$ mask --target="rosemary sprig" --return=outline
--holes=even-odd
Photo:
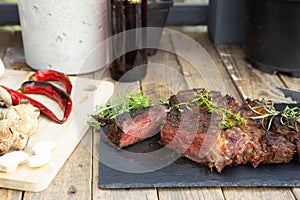
[[[298,107],[290,108],[287,106],[283,111],[281,115],[280,122],[286,126],[298,132],[300,131],[300,108]]]
[[[262,122],[261,123],[263,127],[265,130],[269,131],[272,125],[273,120],[275,117],[276,116],[280,114],[280,112],[275,110],[274,103],[271,101],[267,101],[264,99],[263,98],[260,102],[258,101],[254,102],[258,104],[259,105],[251,107],[253,106],[248,105],[251,110],[256,114],[258,115],[249,118],[256,119],[261,119]],[[265,125],[265,120],[268,119],[269,119],[268,123],[267,124],[267,128]],[[265,112],[259,112],[258,110],[262,108]]]
[[[274,119],[276,116],[280,116],[280,120],[281,124],[288,127],[297,132],[299,132],[300,128],[300,108],[296,107],[292,108],[286,106],[284,110],[280,111],[276,110],[272,101],[267,101],[263,99],[260,101],[256,101],[257,106],[252,106],[248,105],[249,107],[257,116],[253,116],[249,118],[256,119],[261,119],[263,128],[268,131],[270,130]],[[262,110],[264,112],[259,112],[258,110]],[[267,120],[267,126],[264,125]]]

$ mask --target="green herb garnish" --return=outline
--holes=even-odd
[[[260,101],[256,101],[257,106],[253,106],[253,107],[249,105],[249,107],[257,116],[250,117],[253,119],[261,119],[263,128],[268,131],[271,129],[272,123],[273,121],[276,116],[280,116],[280,120],[281,124],[288,127],[297,132],[299,132],[300,130],[300,108],[296,107],[292,108],[286,106],[284,110],[280,111],[277,111],[274,106],[274,103],[271,101],[266,101],[263,99]],[[265,112],[260,112],[257,110],[261,109]],[[267,126],[266,127],[265,122],[267,122]]]
[[[221,117],[221,121],[220,125],[222,130],[224,130],[234,126],[246,125],[247,121],[243,116],[242,118],[240,112],[236,113],[234,113],[229,109],[219,108],[216,102],[212,102],[209,97],[209,93],[207,91],[204,93],[197,92],[196,97],[198,97],[197,102],[198,105],[201,106],[205,106],[206,110],[210,113],[211,113],[215,114]]]
[[[166,111],[168,111],[175,107],[181,111],[180,106],[185,106],[188,110],[194,109],[191,107],[196,105],[205,107],[206,111],[217,115],[221,117],[220,128],[224,130],[229,128],[233,126],[238,126],[247,124],[247,120],[241,116],[240,112],[234,113],[229,109],[219,108],[216,102],[211,101],[208,92],[202,93],[197,91],[195,98],[187,102],[181,102],[170,107],[168,98],[164,98],[157,103],[162,104],[168,105],[169,109]],[[145,108],[153,105],[152,101],[147,97],[140,92],[133,94],[129,93],[116,99],[112,101],[106,106],[96,106],[96,110],[94,114],[103,118],[110,119],[114,119],[116,116],[126,112],[128,112],[142,108]],[[100,129],[100,127],[105,125],[105,123],[98,122],[92,116],[88,122],[88,124],[96,129]]]
[[[165,97],[159,101],[158,104],[164,104],[169,106],[169,99],[166,97]]]
[[[248,122],[247,121],[243,116],[242,118],[240,112],[236,113],[233,113],[230,109],[226,109],[218,107],[217,103],[210,100],[209,93],[207,91],[203,93],[201,92],[197,92],[196,94],[196,98],[193,99],[187,102],[182,102],[175,105],[172,107],[176,107],[179,111],[183,111],[180,107],[180,106],[184,105],[187,109],[191,110],[193,105],[203,106],[209,114],[210,113],[215,114],[221,117],[220,128],[223,130],[227,129],[233,126],[237,126],[244,125]]]
[[[111,101],[110,103],[105,106],[103,106],[97,105],[95,111],[93,115],[97,115],[103,118],[112,119],[114,119],[116,116],[126,112],[128,112],[139,109],[140,108],[145,108],[150,106],[154,104],[152,102],[149,98],[142,94],[142,92],[138,92],[136,93],[129,93]],[[105,123],[101,123],[91,117],[88,122],[88,124],[97,130],[101,128],[100,127],[105,125]]]

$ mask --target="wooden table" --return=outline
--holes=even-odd
[[[300,199],[300,188],[285,188],[255,187],[246,188],[242,187],[186,188],[172,188],[164,189],[160,188],[144,189],[98,189],[98,161],[97,157],[98,153],[99,134],[95,133],[90,129],[74,151],[56,177],[47,189],[41,192],[36,193],[0,188],[0,199],[75,199],[138,199],[152,200],[187,199],[233,199]],[[287,101],[281,93],[275,88],[278,86],[284,86],[296,89],[300,89],[300,78],[294,78],[283,75],[272,75],[264,73],[253,68],[247,63],[242,46],[236,45],[231,45],[213,46],[207,36],[206,32],[189,32],[185,31],[185,33],[193,38],[202,45],[213,59],[222,78],[224,87],[222,92],[230,94],[241,100],[247,97],[254,98],[260,98],[264,97],[279,102]],[[155,84],[155,77],[150,84],[148,78],[141,82],[131,83],[138,89],[142,89],[144,93],[154,100],[160,99],[163,96],[167,96],[173,93],[167,88],[181,88],[183,83],[186,88],[204,87],[203,77],[199,77],[198,73],[193,73],[194,68],[185,59],[174,54],[163,51],[158,51],[157,54],[149,58],[149,63],[157,63],[165,65],[172,68],[180,73],[184,81],[178,81],[177,77],[170,77],[168,73],[161,72],[160,77],[164,77],[168,81],[162,85]],[[21,34],[19,31],[15,31],[0,29],[0,54],[5,63],[7,68],[18,70],[31,70],[25,63]],[[172,47],[175,53],[177,49],[185,50],[191,54],[197,56],[197,52],[189,52],[190,47],[172,34],[164,34],[160,43]],[[79,76],[89,78],[95,78],[104,72],[100,70],[94,73]],[[110,79],[109,74],[106,69],[101,78]]]

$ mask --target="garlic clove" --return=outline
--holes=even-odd
[[[29,158],[29,154],[23,151],[15,151],[8,154],[12,154],[9,156],[14,156],[16,160],[18,163],[19,164],[23,163],[23,162]]]
[[[18,167],[18,163],[14,161],[6,162],[4,162],[0,160],[0,170],[1,172],[10,173],[15,171]]]
[[[11,152],[10,152],[0,157],[0,161],[1,160],[5,162],[7,162],[14,161],[18,163],[16,164],[19,164],[25,161],[29,156],[26,152],[22,151],[13,151]]]
[[[7,172],[7,173],[15,171],[20,163],[24,162],[29,156],[26,152],[20,151],[12,151],[14,152],[10,152],[0,157],[0,171]]]
[[[0,58],[0,77],[2,77],[3,76],[5,72],[5,68],[4,64]]]
[[[56,144],[55,142],[46,140],[44,141],[39,142],[32,147],[32,152],[35,154],[42,154],[46,152],[47,152],[51,151],[50,152],[55,148]]]
[[[52,156],[50,151],[46,152],[45,152],[31,156],[29,157],[27,161],[28,161],[28,166],[32,168],[35,168],[43,166],[47,164],[51,161],[51,158]]]

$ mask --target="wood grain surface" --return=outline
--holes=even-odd
[[[84,139],[79,144],[48,188],[42,192],[34,193],[8,189],[4,188],[0,189],[0,195],[1,199],[72,199],[152,199],[156,200],[169,199],[224,199],[228,200],[243,199],[300,199],[300,192],[299,188],[284,188],[254,187],[246,188],[242,187],[192,188],[170,188],[128,189],[98,189],[99,134],[90,129]],[[177,29],[182,32],[191,37],[200,44],[208,53],[214,62],[223,80],[224,88],[224,92],[233,95],[238,99],[242,100],[248,97],[253,98],[269,98],[275,101],[282,102],[291,102],[291,99],[285,99],[281,93],[276,90],[276,86],[283,86],[296,89],[300,89],[300,79],[280,74],[272,75],[261,72],[255,69],[248,63],[242,46],[234,45],[213,46],[209,40],[206,32],[202,33]],[[188,88],[206,86],[203,82],[203,77],[197,75],[194,67],[184,58],[172,53],[159,50],[155,56],[149,57],[149,63],[155,63],[162,64],[171,68],[180,74],[176,74],[180,79],[180,81],[173,83],[174,77],[168,77],[167,73],[163,71],[158,77],[147,78],[141,82],[132,83],[126,88],[142,89],[143,92],[151,97],[154,101],[159,100],[162,96],[174,93],[170,88],[178,88],[186,87]],[[0,53],[4,59],[9,69],[30,70],[25,63],[20,34],[20,32],[8,32],[2,30],[0,40]],[[197,57],[197,52],[190,52],[190,48],[184,43],[182,43],[181,38],[175,37],[171,34],[164,34],[162,40],[162,45],[166,45],[173,49],[174,53],[184,50]],[[108,69],[104,69],[88,75],[79,75],[87,78],[111,80]],[[173,81],[164,80],[167,87],[156,84],[160,79],[159,77],[165,77]],[[121,88],[115,95],[122,93]],[[156,82],[148,85],[149,81]],[[184,81],[180,82],[182,78]]]

